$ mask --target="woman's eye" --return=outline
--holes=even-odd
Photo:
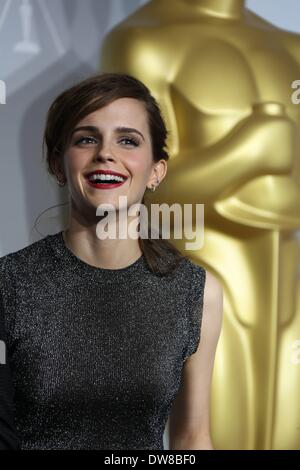
[[[84,144],[82,145],[93,144],[97,144],[98,142],[94,137],[90,136],[81,136],[75,143],[75,145],[79,145]],[[125,145],[130,145],[137,146],[140,144],[139,143],[136,139],[132,138],[124,137],[120,140],[121,143],[125,143]]]
[[[94,138],[90,136],[84,136],[86,137],[82,137],[75,142],[75,145],[82,144],[84,144],[89,143],[87,144],[93,143],[91,144],[97,143],[97,140]]]
[[[129,143],[131,145],[138,146],[139,144],[140,143],[136,140],[132,138],[129,138],[125,137],[121,139],[120,142],[124,142],[125,141],[127,142],[126,145]]]

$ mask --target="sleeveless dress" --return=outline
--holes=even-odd
[[[119,269],[108,269],[91,266],[76,256],[66,245],[61,231],[36,242],[20,250],[0,258],[0,340],[6,344],[6,364],[0,364],[0,448],[43,449],[104,449],[108,450],[163,449],[163,435],[172,404],[179,389],[184,361],[197,350],[200,338],[206,270],[186,258],[171,275],[158,276],[150,271],[143,255],[130,266]]]

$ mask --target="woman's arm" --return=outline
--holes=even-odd
[[[186,450],[193,449],[213,450],[213,446],[210,435],[210,390],[216,349],[221,330],[223,310],[223,289],[221,284],[217,278],[206,270],[206,280],[203,299],[203,309],[200,342],[197,351],[188,358],[184,364],[181,383],[179,391],[173,403],[169,419],[169,446],[170,450],[177,450],[182,449]]]

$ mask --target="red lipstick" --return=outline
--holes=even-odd
[[[125,183],[128,178],[127,176],[115,171],[111,170],[94,170],[94,171],[87,173],[85,176],[89,185],[94,188],[99,189],[110,189],[118,187]],[[105,178],[101,177],[100,175],[105,175]],[[98,175],[100,176],[97,178]]]

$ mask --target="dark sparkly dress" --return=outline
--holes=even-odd
[[[166,276],[157,276],[150,271],[143,255],[128,267],[115,270],[94,267],[80,260],[65,244],[61,231],[14,252],[0,258],[0,339],[6,343],[6,362],[0,365],[0,449],[104,449],[108,450],[163,449],[163,434],[172,403],[178,392],[184,360],[195,352],[199,343],[206,272],[204,268],[185,259],[174,272]]]

